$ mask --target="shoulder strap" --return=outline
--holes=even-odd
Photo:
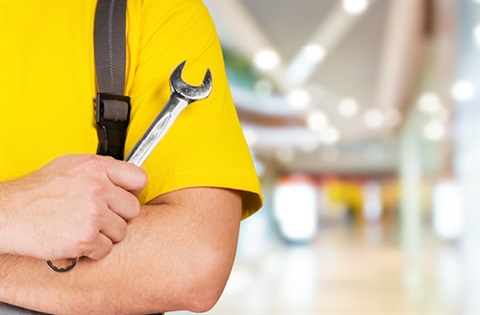
[[[98,0],[95,17],[94,34],[95,63],[97,79],[96,120],[98,129],[99,145],[97,150],[97,154],[104,155],[109,155],[119,159],[123,159],[124,146],[130,111],[130,99],[124,95],[125,79],[126,47],[126,0]]]
[[[126,56],[125,51],[126,7],[126,0],[98,0],[96,11],[94,31],[95,51],[95,60],[98,88],[100,92],[120,95],[124,95],[125,67],[125,60]]]
[[[125,35],[126,37],[126,0],[98,0],[95,17],[94,36],[95,61],[98,91],[96,102],[96,114],[99,138],[99,145],[97,154],[114,156],[112,157],[123,160],[124,149],[124,145],[126,137],[126,130],[129,122],[130,106],[130,98],[124,95],[125,80],[126,46]]]

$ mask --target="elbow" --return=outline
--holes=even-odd
[[[184,308],[188,311],[196,313],[201,313],[206,312],[212,309],[216,304],[219,300],[220,296],[215,289],[209,288],[202,288],[202,292],[194,292],[189,298],[186,302],[186,307]]]
[[[210,252],[209,254],[196,256],[196,261],[191,261],[190,273],[187,277],[186,288],[184,287],[183,294],[184,292],[185,309],[192,312],[200,313],[209,311],[216,305],[222,294],[229,277],[233,263],[233,259],[230,259],[218,253],[214,253]]]

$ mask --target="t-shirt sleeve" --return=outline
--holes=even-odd
[[[180,115],[166,135],[148,158],[142,167],[149,175],[149,183],[140,196],[140,200],[145,203],[164,193],[190,187],[217,187],[234,189],[243,192],[243,218],[248,217],[262,206],[262,198],[259,183],[248,147],[245,141],[228,85],[221,48],[216,34],[215,27],[205,6],[199,1],[130,1],[127,19],[128,26],[127,37],[127,93],[131,96],[132,111],[125,152],[129,152],[167,102],[170,94],[169,79],[172,72],[181,62],[186,61],[182,79],[190,85],[200,85],[208,68],[212,75],[212,92],[207,99],[197,101],[189,105]]]

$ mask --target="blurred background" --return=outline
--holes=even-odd
[[[263,209],[243,222],[236,263],[222,298],[209,314],[480,314],[480,210],[480,0],[310,0],[251,0],[206,0],[206,4],[214,19],[223,48],[228,77],[240,120],[260,177],[265,201]]]

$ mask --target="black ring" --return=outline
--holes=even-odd
[[[69,271],[74,268],[77,263],[79,259],[79,257],[76,257],[73,261],[71,265],[65,268],[59,268],[53,265],[53,263],[49,260],[46,261],[46,262],[50,269],[51,269],[56,272],[63,273]]]

